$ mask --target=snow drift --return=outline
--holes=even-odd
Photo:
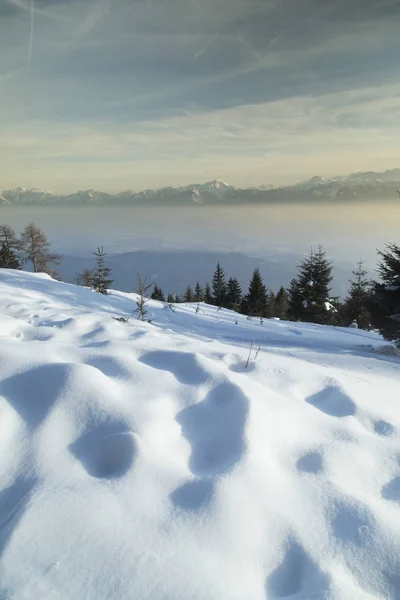
[[[259,322],[202,304],[198,315],[193,305],[178,305],[175,312],[154,301],[149,302],[151,323],[117,321],[113,317],[129,317],[135,309],[135,295],[113,292],[105,298],[85,289],[52,281],[48,276],[1,270],[0,287],[0,599],[165,600],[400,599],[400,362],[378,335],[361,331],[275,321]],[[249,366],[245,367],[252,339],[255,343]]]

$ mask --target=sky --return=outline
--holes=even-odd
[[[18,186],[37,187],[59,193],[91,188],[112,192],[198,183],[218,178],[238,186],[291,183],[317,175],[333,176],[358,170],[383,170],[400,166],[400,0],[3,0],[0,4],[0,190]]]

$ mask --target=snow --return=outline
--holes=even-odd
[[[138,321],[134,315],[128,323],[117,322],[114,317],[130,317],[135,309],[135,295],[113,292],[105,298],[83,288],[52,281],[48,276],[2,270],[0,274],[0,599],[91,600],[215,600],[396,599],[400,597],[400,359],[376,333],[281,321],[252,319],[204,305],[176,305],[175,312],[155,301],[148,302],[151,324]],[[246,368],[251,341],[255,340],[249,364]]]

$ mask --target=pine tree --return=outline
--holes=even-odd
[[[337,316],[337,312],[330,296],[330,284],[332,280],[332,263],[326,259],[322,246],[319,246],[316,253],[311,249],[309,257],[302,262],[299,266],[299,273],[298,277],[292,280],[289,290],[289,315],[291,319],[309,322],[328,324],[334,322]]]
[[[184,296],[184,302],[193,302],[194,300],[194,296],[193,291],[190,285],[189,285],[186,290]]]
[[[87,287],[93,287],[93,270],[88,268],[85,268],[82,272],[77,274],[75,279],[75,283],[80,286]]]
[[[354,277],[350,282],[350,288],[349,293],[343,305],[343,314],[344,320],[347,325],[356,320],[358,325],[361,329],[370,329],[372,317],[369,310],[371,299],[371,283],[367,277],[368,272],[364,268],[364,263],[361,259],[357,264],[357,269],[352,272]]]
[[[23,255],[23,261],[32,263],[34,273],[35,272],[43,272],[48,274],[55,279],[59,278],[58,273],[49,266],[52,264],[58,265],[60,261],[60,255],[49,252],[50,243],[44,233],[37,227],[33,223],[29,223],[24,230],[21,239],[21,247]]]
[[[163,302],[165,302],[165,297],[162,289],[156,284],[154,284],[153,290],[151,296],[152,299],[157,300]]]
[[[392,341],[400,348],[400,246],[393,243],[387,243],[383,251],[378,251],[381,261],[378,266],[378,271],[382,283],[374,282],[371,308],[374,322],[385,339]]]
[[[226,300],[227,290],[227,286],[225,278],[225,274],[223,269],[218,262],[213,276],[212,285],[212,296],[213,302],[216,306],[221,307],[225,306]]]
[[[3,242],[0,251],[0,268],[15,269],[20,270],[21,268],[20,262],[14,250],[8,246],[5,242]]]
[[[175,298],[173,294],[169,293],[167,299],[167,301],[169,304],[173,304],[175,302]]]
[[[274,293],[274,291],[267,292],[267,301],[266,306],[263,317],[264,316],[267,318],[272,318],[275,314],[275,302],[276,298]]]
[[[174,302],[176,303],[180,303],[182,302],[181,298],[177,293],[174,298]]]
[[[98,247],[96,252],[93,253],[96,259],[96,268],[93,273],[92,279],[92,283],[94,291],[104,295],[108,295],[108,290],[113,280],[109,278],[111,273],[111,269],[105,266],[105,258],[106,254],[104,252],[103,247]]]
[[[21,240],[17,236],[16,232],[8,225],[4,224],[0,226],[0,245],[6,244],[4,245],[15,252],[21,251]]]
[[[197,281],[195,288],[194,295],[194,301],[197,302],[203,302],[204,298],[204,293],[202,288],[201,287],[199,282]]]
[[[212,305],[213,303],[213,299],[210,285],[208,284],[210,283],[206,283],[204,290],[204,302],[207,304]]]
[[[278,317],[281,319],[286,320],[288,317],[289,301],[287,292],[283,286],[279,290],[277,294],[275,299],[274,312],[274,316]]]
[[[143,279],[138,272],[138,286],[133,290],[138,296],[136,303],[137,307],[135,312],[139,313],[138,314],[138,319],[142,321],[151,322],[147,317],[148,312],[147,307],[148,299],[147,294],[154,284],[153,283],[147,284],[147,276]]]
[[[247,314],[254,316],[265,317],[268,301],[267,290],[262,278],[259,268],[257,267],[254,271],[250,282],[249,289],[246,299],[247,310]]]
[[[226,303],[226,307],[233,310],[238,311],[240,307],[242,299],[242,290],[239,281],[235,278],[230,278],[228,282],[227,290]]]

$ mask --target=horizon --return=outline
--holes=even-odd
[[[397,59],[400,49],[397,21],[400,11],[397,1],[359,0],[350,4],[342,0],[333,3],[305,0],[299,5],[286,0],[267,0],[250,4],[244,0],[219,0],[155,2],[120,0],[73,0],[69,3],[52,0],[5,0],[0,9],[0,79],[3,93],[0,98],[0,158],[3,168],[2,189],[39,187],[63,195],[76,190],[101,189],[108,193],[126,189],[144,190],[221,179],[239,188],[264,185],[290,185],[310,178],[319,172],[330,178],[341,172],[379,171],[398,163],[400,131],[400,67]]]
[[[16,185],[8,189],[0,186],[0,192],[13,191],[20,189],[24,191],[32,191],[37,190],[62,196],[82,192],[94,191],[111,195],[115,195],[122,194],[126,192],[139,193],[152,190],[157,190],[165,188],[174,188],[178,189],[186,187],[197,186],[203,186],[209,184],[220,182],[227,186],[245,190],[248,189],[255,189],[263,187],[273,186],[277,188],[282,187],[297,186],[317,178],[326,179],[330,181],[337,180],[346,179],[358,174],[367,174],[371,173],[375,175],[382,175],[393,171],[400,170],[400,167],[397,165],[391,168],[386,168],[381,171],[366,170],[358,169],[350,173],[342,174],[336,174],[332,176],[322,175],[312,175],[310,178],[299,180],[289,184],[274,184],[270,182],[265,182],[258,185],[251,185],[242,188],[224,180],[222,178],[208,179],[202,182],[191,182],[187,184],[172,184],[168,186],[142,188],[140,189],[127,188],[118,190],[113,190],[109,191],[101,190],[97,187],[92,187],[81,189],[72,188],[67,192],[62,192],[46,189],[41,186],[26,187],[21,185]]]

